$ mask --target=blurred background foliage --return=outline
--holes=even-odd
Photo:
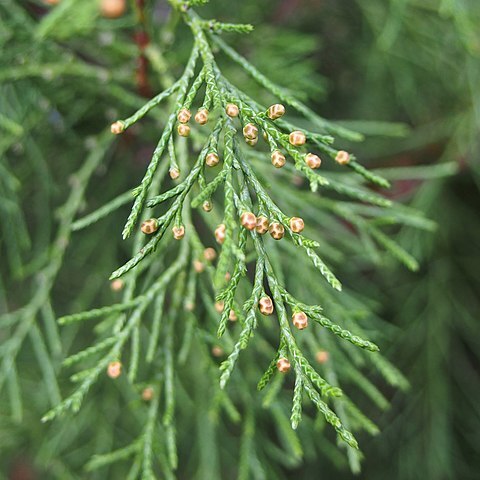
[[[420,272],[410,273],[385,261],[380,268],[358,267],[362,275],[349,276],[350,264],[337,273],[359,292],[375,300],[375,313],[390,321],[391,334],[382,349],[407,377],[411,385],[407,393],[383,389],[393,407],[380,415],[368,399],[358,402],[382,428],[378,437],[360,437],[365,457],[362,476],[371,479],[475,479],[480,471],[480,330],[478,322],[480,282],[479,166],[480,96],[480,3],[475,0],[268,0],[211,3],[205,7],[206,15],[222,20],[255,24],[255,32],[233,40],[240,52],[276,82],[294,90],[324,116],[373,135],[354,147],[358,157],[371,167],[444,165],[450,176],[436,175],[430,170],[412,182],[407,175],[397,179],[388,195],[417,207],[439,225],[435,233],[396,230],[397,239],[422,262]],[[70,175],[79,168],[92,144],[89,136],[143,103],[135,88],[138,84],[138,47],[132,38],[137,22],[132,12],[116,19],[101,18],[94,0],[64,0],[47,16],[48,7],[39,1],[0,0],[0,193],[0,303],[12,309],[25,304],[31,294],[23,285],[40,266],[47,284],[53,267],[48,263],[53,224],[69,212],[57,211],[69,190]],[[39,373],[23,368],[23,379],[29,393],[23,413],[11,408],[18,421],[10,421],[3,397],[0,410],[0,474],[7,478],[101,478],[80,473],[90,441],[103,446],[111,442],[111,429],[89,424],[90,409],[100,409],[98,422],[113,423],[123,412],[113,386],[99,388],[91,394],[102,399],[66,423],[53,423],[44,441],[45,428],[37,419],[48,409],[49,399],[39,387]],[[94,235],[81,231],[55,283],[50,287],[58,312],[77,311],[96,300],[108,300],[113,295],[102,287],[113,265],[129,254],[120,241],[95,256],[99,231]],[[97,206],[116,196],[129,176],[140,178],[153,145],[131,134],[123,141],[121,155],[109,156],[107,164],[96,171],[89,195]],[[152,48],[147,57],[164,76],[150,73],[151,88],[156,91],[169,82],[169,72],[183,65],[189,44],[162,27],[169,9],[165,2],[146,2],[153,33],[152,44],[161,49],[169,66],[168,70]],[[303,462],[278,462],[268,478],[352,478],[346,463],[329,444],[318,444],[315,449],[306,447]],[[257,87],[236,67],[223,61],[222,67],[254,97]],[[100,225],[105,239],[125,216],[122,209]],[[58,333],[49,321],[48,302],[38,306],[54,346]],[[221,438],[227,459],[235,447],[226,431]],[[34,361],[31,352],[22,350],[20,360],[25,366]],[[256,427],[268,435],[273,429],[270,419]],[[384,139],[382,129],[395,129],[397,137]],[[42,458],[49,458],[49,474],[42,473]],[[63,342],[75,343],[75,330]],[[377,121],[406,124],[402,128]],[[118,470],[113,478],[124,478]],[[313,433],[307,441],[317,442]]]

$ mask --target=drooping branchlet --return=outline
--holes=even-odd
[[[241,216],[240,220],[243,227],[249,230],[252,230],[256,228],[256,226],[257,220],[255,215],[251,212],[243,212]]]
[[[280,358],[277,362],[277,369],[282,373],[288,373],[291,367],[291,365],[288,359],[284,358]]]
[[[289,134],[289,141],[291,145],[296,146],[301,146],[305,144],[306,142],[306,136],[303,132],[299,131],[294,131]]]
[[[290,229],[295,233],[301,233],[304,229],[305,225],[303,219],[299,217],[292,217],[289,221]]]
[[[320,167],[321,165],[321,161],[320,157],[312,153],[307,153],[304,158],[306,165],[312,169],[316,169]]]
[[[292,318],[292,322],[294,326],[300,330],[307,328],[308,324],[308,318],[306,314],[304,312],[300,311],[293,314]]]
[[[268,179],[256,172],[256,155],[250,152],[243,157],[243,149],[239,148],[234,137],[235,127],[241,126],[239,122],[230,118],[226,119],[224,111],[212,132],[200,132],[197,139],[198,126],[192,133],[195,141],[191,151],[201,151],[200,157],[196,160],[184,158],[186,151],[179,151],[179,158],[185,180],[184,184],[179,185],[152,200],[148,198],[150,193],[158,193],[160,177],[170,165],[170,176],[175,179],[179,174],[176,162],[174,139],[176,132],[170,128],[178,128],[179,135],[189,136],[192,113],[186,108],[180,110],[176,107],[166,130],[162,135],[160,145],[164,151],[156,150],[152,164],[148,168],[146,177],[135,190],[136,196],[135,204],[124,231],[124,236],[128,236],[138,223],[138,214],[143,211],[145,206],[157,205],[164,200],[169,200],[170,207],[165,222],[160,218],[161,230],[148,245],[155,245],[160,236],[174,218],[173,236],[178,240],[184,237],[186,228],[180,224],[182,216],[189,228],[195,228],[190,219],[190,208],[205,200],[202,207],[208,212],[212,207],[210,199],[219,185],[225,182],[225,220],[229,229],[226,243],[226,225],[222,224],[215,229],[215,237],[218,243],[225,244],[226,263],[222,260],[214,277],[215,285],[222,282],[223,275],[229,284],[219,298],[224,298],[225,302],[216,302],[214,309],[223,313],[219,322],[219,335],[225,332],[225,324],[228,317],[232,321],[237,320],[237,314],[243,321],[240,348],[244,348],[253,329],[256,325],[255,312],[257,308],[265,315],[271,315],[277,310],[282,331],[282,337],[278,353],[274,358],[273,369],[277,363],[278,371],[289,372],[291,366],[287,356],[291,358],[296,371],[300,375],[302,371],[307,382],[297,382],[294,399],[293,424],[298,423],[300,401],[302,386],[310,396],[309,387],[319,389],[323,394],[323,385],[311,385],[307,378],[312,378],[313,372],[308,370],[301,357],[284,317],[281,299],[282,295],[288,307],[292,307],[288,296],[278,289],[283,278],[278,279],[275,271],[280,266],[274,260],[272,251],[272,265],[269,261],[269,255],[263,247],[267,248],[271,244],[258,237],[269,231],[274,239],[279,240],[284,236],[286,228],[288,234],[292,234],[294,242],[302,247],[306,247],[308,255],[332,285],[337,289],[338,282],[332,273],[322,263],[308,247],[315,242],[300,238],[298,234],[304,230],[304,221],[298,217],[288,218],[269,198],[268,188],[262,188],[262,184],[268,183]],[[285,155],[291,155],[300,171],[308,170],[303,164],[304,154],[308,151],[306,147],[297,149],[291,146],[300,147],[306,143],[308,137],[314,143],[319,145],[320,151],[333,152],[333,158],[337,152],[326,147],[321,149],[320,136],[314,133],[296,131],[284,130],[288,123],[279,120],[276,124],[272,121],[280,118],[285,112],[284,106],[278,104],[270,106],[267,112],[259,112],[258,104],[248,100],[248,95],[243,94],[222,81],[222,75],[213,62],[209,65],[211,58],[207,51],[210,37],[207,37],[202,47],[202,58],[209,61],[202,67],[195,64],[195,52],[184,75],[175,88],[180,89],[181,94],[176,98],[184,98],[185,106],[193,104],[195,96],[205,83],[207,91],[205,105],[209,107],[220,102],[225,94],[230,101],[238,101],[242,111],[241,122],[246,142],[254,146],[262,133],[271,149],[271,161],[275,168],[282,168],[286,163]],[[217,256],[215,250],[210,247],[203,250],[195,232],[190,232],[179,250],[181,263],[173,263],[174,271],[167,266],[174,261],[169,252],[160,252],[165,258],[165,268],[158,272],[159,276],[165,274],[167,282],[155,284],[155,296],[160,292],[160,302],[166,290],[167,301],[164,308],[173,310],[179,308],[182,296],[186,297],[183,301],[183,312],[177,312],[194,320],[194,315],[187,315],[186,311],[193,311],[198,308],[193,299],[197,290],[194,273],[192,281],[187,283],[186,295],[182,294],[168,275],[179,276],[182,283],[183,274],[193,271],[199,273],[207,269],[209,275],[199,281],[211,280],[210,275],[215,268],[207,262],[213,262]],[[241,275],[245,269],[248,262],[248,279],[253,281],[253,290],[250,297],[244,305],[246,315],[244,320],[242,309],[238,307],[240,300],[244,300],[243,292],[235,298],[235,290]],[[207,184],[202,163],[212,167],[219,163],[219,154],[225,151],[225,162],[224,169],[211,184]],[[298,306],[294,306],[292,321],[296,328],[303,329],[308,326],[308,316],[303,312],[297,311]],[[116,122],[115,133],[120,133],[126,126],[134,124],[139,115],[143,115],[153,103],[149,102],[147,108],[143,108],[139,113],[123,122]],[[241,216],[240,222],[243,227],[256,233],[252,234],[255,251],[250,253],[251,249],[247,244],[248,236],[244,229],[238,234],[237,208]],[[117,273],[122,274],[145,257],[151,251],[150,246],[141,250],[140,255]],[[237,351],[228,358],[229,365],[223,374],[222,387],[226,382],[238,355],[238,347],[234,347]],[[195,115],[195,121],[202,125],[208,122],[209,111],[202,107]],[[240,114],[238,105],[231,103],[226,106],[226,114],[231,117],[236,117]],[[141,303],[146,298],[143,294],[149,286],[149,281],[158,282],[155,275],[137,290]],[[269,286],[274,294],[276,301],[275,305],[270,297],[258,294],[264,284]],[[272,191],[277,190],[277,195],[282,197],[282,188],[289,188],[288,184],[272,182]],[[203,2],[185,1],[173,2],[179,9]],[[165,153],[166,148],[171,158],[170,163],[161,163],[161,169],[154,172]],[[214,356],[224,355],[221,347],[209,345]],[[294,197],[290,200],[291,195],[286,195],[282,204],[286,207],[294,205]],[[320,180],[307,171],[305,177],[312,182],[313,188]],[[313,157],[309,166],[316,169],[315,163],[321,160],[315,155],[309,154],[307,158]],[[256,253],[257,259],[257,270],[254,277],[251,262]],[[123,352],[119,350],[115,358],[108,352],[106,362],[119,357]],[[135,358],[132,358],[132,368],[128,376],[135,376]],[[193,201],[191,196],[196,193],[197,183],[201,193]],[[252,212],[242,212],[250,209],[259,214],[258,219]],[[120,326],[129,328],[134,323],[130,322]],[[204,339],[208,346],[211,341],[210,336]],[[230,346],[232,338],[227,338],[226,346]],[[307,313],[316,311],[303,306]],[[132,290],[127,297],[134,297],[133,283]],[[198,77],[194,79],[195,71],[201,71]],[[151,260],[153,264],[159,260],[151,256]],[[341,163],[340,157],[338,152],[336,162]],[[233,277],[225,270],[232,269]],[[119,366],[117,376],[120,374],[121,364],[117,362]],[[185,142],[180,142],[180,146],[186,147]],[[272,373],[270,367],[266,379]],[[243,122],[253,122],[243,126]],[[211,78],[212,69],[215,78]],[[212,300],[208,308],[212,309]],[[242,252],[247,254],[245,260]],[[123,299],[129,303],[130,298]],[[178,124],[174,124],[178,116]],[[222,195],[217,193],[219,200]],[[270,226],[269,217],[273,222]],[[137,305],[136,299],[132,305]],[[302,165],[298,165],[300,158]],[[138,0],[139,5],[144,3]],[[235,311],[230,308],[234,305]],[[214,80],[212,85],[209,80]],[[190,84],[191,90],[187,91]],[[155,395],[160,397],[159,392]]]
[[[274,310],[274,307],[272,299],[268,296],[266,295],[260,299],[258,304],[259,308],[259,311],[264,315],[272,315]]]
[[[191,115],[192,115],[189,109],[185,108],[183,108],[178,112],[177,117],[178,121],[183,124],[186,124],[191,119]]]
[[[271,153],[271,162],[274,167],[279,168],[283,167],[285,165],[286,161],[285,157],[283,153],[277,150]]]
[[[285,107],[281,104],[274,104],[269,107],[267,114],[270,119],[275,120],[281,117],[285,114]]]
[[[269,227],[269,232],[272,237],[276,240],[281,240],[284,236],[284,231],[285,233],[284,227],[281,223],[277,222],[272,222]]]
[[[263,216],[259,216],[258,218],[257,216],[256,227],[256,232],[262,235],[268,232],[269,226],[269,219]]]
[[[159,227],[159,223],[157,219],[155,218],[150,218],[152,219],[145,220],[141,225],[141,230],[143,233],[148,235],[153,233],[157,231]]]

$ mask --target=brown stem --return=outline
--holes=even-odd
[[[152,93],[152,89],[149,82],[148,75],[149,63],[147,58],[144,53],[145,48],[149,45],[150,41],[146,28],[145,5],[145,0],[136,0],[135,3],[138,25],[137,30],[134,35],[134,40],[138,47],[139,51],[139,56],[137,61],[136,78],[137,87],[139,94],[145,97],[151,97]]]

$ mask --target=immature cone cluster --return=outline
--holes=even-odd
[[[306,165],[312,169],[316,169],[320,167],[321,165],[321,161],[320,157],[312,153],[309,153],[305,155],[305,161]]]
[[[270,106],[268,110],[267,114],[270,119],[275,120],[281,117],[285,114],[285,107],[281,104],[275,104],[271,106]]]
[[[337,152],[335,159],[336,162],[341,165],[345,165],[349,163],[350,161],[350,155],[348,152],[341,150]]]
[[[277,362],[277,369],[282,373],[286,373],[290,370],[291,366],[291,365],[288,359],[284,358],[280,358]]]
[[[208,121],[209,116],[209,112],[206,108],[202,108],[198,110],[195,116],[195,121],[200,125],[205,125]]]
[[[183,137],[188,137],[190,134],[190,126],[186,124],[179,124],[177,128],[178,134]]]
[[[142,400],[148,402],[152,400],[154,396],[154,391],[152,387],[146,387],[142,392]]]
[[[233,322],[233,321],[237,321],[238,319],[238,318],[234,310],[232,308],[229,313],[229,320]]]
[[[224,303],[223,301],[219,301],[214,304],[214,306],[215,310],[219,313],[221,313],[224,309]]]
[[[294,146],[301,146],[305,144],[306,142],[306,136],[303,132],[299,131],[294,131],[289,134],[289,142]]]
[[[213,205],[211,201],[207,200],[205,201],[204,201],[202,205],[202,209],[206,212],[210,212],[213,208]]]
[[[282,224],[277,222],[274,222],[270,224],[269,229],[270,234],[275,240],[279,240],[283,238],[285,230]]]
[[[216,240],[219,244],[223,244],[225,240],[226,233],[226,229],[225,224],[222,224],[218,225],[214,232]]]
[[[272,315],[274,310],[274,307],[272,299],[268,296],[265,296],[260,299],[258,304],[260,312],[264,315]]]
[[[150,218],[152,219],[145,220],[141,225],[141,230],[143,233],[148,235],[153,233],[157,231],[159,227],[159,223],[157,219],[155,218]]]
[[[230,103],[226,105],[226,114],[231,117],[237,117],[239,114],[239,107],[236,105],[232,103]]]
[[[177,226],[173,227],[172,231],[173,233],[174,239],[179,240],[180,240],[184,237],[185,233],[185,229],[183,225],[179,226]]]
[[[279,168],[283,167],[285,165],[286,161],[285,157],[282,152],[281,152],[277,150],[271,153],[271,162],[274,167]]]
[[[217,255],[215,249],[211,247],[209,247],[205,249],[203,253],[205,260],[210,261],[210,262],[214,260],[216,260],[215,259]]]
[[[263,216],[259,216],[258,218],[257,216],[256,227],[256,232],[262,235],[268,232],[269,226],[269,222],[267,218]]]
[[[178,121],[183,124],[188,123],[191,117],[191,111],[185,108],[183,108],[178,112],[177,117]]]
[[[317,352],[315,356],[317,362],[321,364],[322,364],[326,363],[329,359],[329,354],[327,351],[321,350]]]
[[[256,228],[257,220],[255,215],[251,212],[243,212],[241,216],[240,220],[243,227],[249,230],[252,230]]]
[[[117,361],[112,361],[114,362],[110,362],[107,368],[107,374],[110,378],[114,379],[118,378],[121,374],[122,369],[122,365],[121,362]]]
[[[292,322],[297,329],[301,330],[307,328],[308,324],[308,319],[307,315],[303,312],[297,312],[293,314],[292,318]]]
[[[126,0],[101,0],[100,6],[102,15],[107,18],[117,18],[121,16],[125,13],[126,7]]]
[[[211,152],[206,155],[205,162],[207,166],[212,167],[216,166],[219,162],[219,158],[217,154],[213,152]]]
[[[303,231],[305,226],[304,223],[303,219],[299,217],[292,217],[289,222],[290,228],[294,233],[299,233]]]

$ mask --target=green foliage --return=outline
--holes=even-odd
[[[476,106],[474,56],[476,37],[471,22],[452,2],[442,2],[439,18],[415,2],[392,2],[392,12],[381,2],[358,2],[359,9],[378,41],[378,50],[363,38],[357,47],[367,49],[377,70],[351,111],[373,117],[397,105],[381,98],[382,69],[396,71],[394,52],[400,52],[416,28],[420,35],[438,21],[453,23],[456,53],[466,51],[466,56],[451,55],[458,64],[465,58],[469,69],[466,110],[440,130],[444,138],[453,134],[446,164],[419,167],[367,169],[352,157],[347,166],[335,165],[339,149],[354,150],[359,158],[424,144],[436,127],[421,129],[404,139],[406,126],[379,122],[331,122],[316,114],[310,98],[319,99],[327,86],[309,59],[300,66],[290,60],[314,51],[319,43],[306,31],[278,35],[277,28],[270,30],[271,46],[258,41],[269,28],[259,24],[246,39],[227,35],[251,32],[251,25],[201,19],[191,8],[207,2],[170,2],[179,9],[152,15],[142,25],[136,9],[110,24],[88,3],[65,0],[41,18],[30,6],[6,0],[0,7],[2,62],[0,101],[0,170],[0,249],[3,259],[0,272],[0,403],[8,406],[0,416],[0,442],[12,456],[25,444],[37,469],[50,478],[240,478],[283,478],[304,463],[303,478],[312,478],[324,456],[333,465],[359,471],[362,458],[354,433],[367,448],[367,474],[371,473],[372,444],[361,432],[378,435],[378,410],[388,409],[392,394],[374,372],[395,388],[407,390],[408,380],[378,351],[400,332],[376,316],[381,307],[372,301],[383,281],[372,284],[365,273],[374,264],[391,273],[388,259],[395,259],[416,271],[418,264],[409,251],[422,258],[424,240],[437,226],[420,212],[430,213],[441,188],[410,208],[384,196],[379,189],[403,180],[441,178],[457,172],[451,159],[472,149],[471,119]],[[131,38],[132,29],[146,28],[152,41],[142,53],[150,61],[152,87],[161,93],[147,101],[135,94],[132,72],[139,53]],[[248,210],[284,225],[286,237],[278,242],[242,228],[239,217]],[[207,126],[193,126],[189,141],[174,134],[180,108],[207,108],[210,118]],[[427,101],[412,101],[417,88],[405,80],[394,85],[409,120],[425,119]],[[292,129],[305,132],[309,148],[323,157],[320,173],[305,166],[305,147],[292,147],[287,138]],[[267,138],[254,149],[240,141],[242,126],[253,122]],[[265,6],[247,2],[245,6],[229,5],[243,22],[252,20]],[[205,247],[212,247],[216,225],[225,224],[226,239],[217,249],[217,261],[205,256]],[[294,331],[288,316],[303,310],[311,321],[306,331]],[[137,224],[154,215],[160,227],[146,242]],[[287,107],[286,117],[273,121],[267,116],[267,105],[282,101]],[[274,317],[259,316],[258,301],[269,294],[275,305]],[[279,148],[287,155],[287,166],[277,170],[270,165],[269,154]],[[105,375],[111,361],[122,361],[124,373],[115,381]],[[290,230],[290,217],[302,215],[307,235]],[[398,302],[388,313],[403,311],[403,295],[395,290],[385,303]],[[119,117],[122,134],[116,141],[109,132],[98,134]],[[126,262],[111,275],[121,290],[110,292],[105,281],[116,262]],[[436,466],[433,455],[426,472],[436,478],[453,467]],[[227,102],[240,106],[240,119],[230,119],[223,113]],[[277,371],[277,360],[288,357],[293,369],[285,376]],[[205,167],[205,156],[213,151],[222,159],[217,167]],[[171,228],[185,226],[185,239],[171,242]],[[466,91],[446,85],[452,105]],[[407,318],[419,318],[420,304],[408,305]],[[223,7],[212,2],[204,8],[220,18]],[[316,363],[318,351],[328,351],[329,361]],[[420,59],[436,45],[427,42],[418,54]],[[156,141],[151,158],[140,150]],[[368,55],[348,60],[352,68]],[[377,476],[390,476],[387,463]],[[212,212],[201,209],[205,201],[214,206]],[[126,241],[119,235],[124,217],[128,217],[123,233]],[[147,389],[154,393],[151,399],[141,399]],[[427,62],[434,80],[439,71]],[[364,100],[380,107],[361,108]],[[436,100],[440,93],[420,92]],[[178,170],[178,179],[169,179],[168,174]],[[468,330],[475,329],[468,314]],[[281,71],[290,68],[287,80]],[[130,214],[124,207],[133,201]]]

